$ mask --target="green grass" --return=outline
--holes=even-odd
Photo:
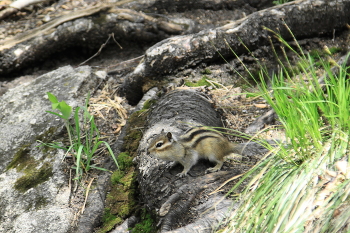
[[[282,4],[293,1],[291,0],[277,0],[272,2],[274,3],[272,4],[278,5]]]
[[[52,110],[56,110],[56,112],[50,111],[46,111],[49,113],[57,116],[63,119],[68,134],[69,142],[68,146],[56,142],[46,143],[39,141],[42,146],[46,146],[57,149],[62,149],[66,151],[66,155],[71,154],[75,164],[73,168],[76,172],[74,179],[79,180],[82,176],[84,172],[88,172],[89,170],[94,168],[99,170],[108,171],[107,169],[94,165],[92,162],[98,149],[102,146],[106,147],[118,167],[118,163],[114,154],[107,142],[100,140],[100,135],[94,120],[94,116],[91,115],[88,110],[89,94],[86,100],[85,106],[79,107],[76,108],[73,115],[73,108],[64,101],[59,102],[55,96],[48,92],[47,94],[52,105]],[[72,116],[75,124],[69,123]],[[80,110],[82,110],[82,114],[80,114]],[[82,119],[79,117],[82,116]]]
[[[338,75],[332,72],[329,62],[319,58],[320,65],[324,71],[324,85],[319,82],[320,74],[316,72],[314,60],[309,54],[304,54],[300,47],[295,50],[275,32],[276,38],[280,40],[282,44],[296,54],[300,58],[296,69],[291,69],[292,65],[286,55],[284,63],[281,59],[277,59],[282,67],[279,73],[271,77],[267,76],[267,71],[263,69],[260,74],[260,80],[257,81],[261,94],[276,112],[283,126],[287,138],[287,142],[280,142],[278,147],[269,149],[274,153],[264,159],[245,175],[232,191],[246,179],[251,179],[239,198],[240,206],[231,216],[227,226],[223,232],[335,232],[342,231],[350,216],[350,168],[349,164],[350,104],[350,83],[348,69],[345,65],[340,66]],[[268,86],[266,79],[271,81]],[[341,213],[334,217],[337,212]]]

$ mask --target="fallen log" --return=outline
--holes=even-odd
[[[215,127],[222,126],[220,117],[212,105],[210,98],[203,94],[192,90],[175,90],[161,98],[152,108],[147,118],[147,124],[145,132],[139,146],[137,163],[139,187],[142,201],[151,213],[156,213],[154,217],[157,221],[160,232],[165,232],[174,230],[174,232],[211,232],[225,217],[231,211],[235,209],[235,203],[230,199],[226,199],[224,191],[212,192],[226,181],[242,172],[240,168],[225,163],[224,168],[220,171],[205,175],[205,171],[208,166],[208,162],[200,162],[191,169],[188,176],[180,178],[175,175],[183,169],[181,165],[170,167],[168,163],[149,156],[146,152],[151,139],[163,130],[177,134],[180,134],[190,127],[196,125],[214,126]],[[254,143],[246,147],[246,145],[237,145],[243,150],[242,153],[246,156],[251,156],[264,151],[262,147]]]
[[[131,103],[136,103],[142,96],[143,85],[151,80],[161,80],[162,77],[168,74],[173,74],[182,69],[198,65],[204,62],[212,62],[221,59],[221,56],[228,58],[234,56],[232,50],[239,55],[247,52],[247,48],[253,50],[270,43],[271,34],[266,28],[279,32],[282,37],[287,41],[293,38],[291,32],[296,39],[308,37],[320,36],[333,33],[344,29],[346,24],[350,22],[350,1],[330,1],[322,0],[318,1],[306,0],[299,0],[273,7],[253,13],[242,19],[218,28],[205,30],[195,34],[177,36],[163,40],[150,48],[146,51],[143,62],[131,73],[127,77],[123,86],[123,92]]]

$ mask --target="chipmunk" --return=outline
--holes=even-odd
[[[220,170],[224,161],[224,157],[232,153],[237,153],[239,152],[236,144],[229,142],[223,135],[216,131],[210,130],[205,127],[194,127],[178,138],[178,139],[170,132],[165,133],[164,130],[151,141],[148,151],[150,155],[166,161],[175,161],[181,163],[184,168],[182,172],[176,175],[182,177],[186,176],[192,166],[196,164],[199,159],[204,158],[217,163],[215,167],[207,169],[206,172],[215,172]]]

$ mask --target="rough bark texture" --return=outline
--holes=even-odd
[[[157,0],[155,1],[151,1],[149,8],[156,11],[161,12],[183,12],[189,9],[208,9],[212,10],[229,9],[233,9],[240,8],[243,6],[248,5],[252,7],[260,9],[267,6],[271,6],[272,2],[269,0],[234,0],[236,1],[228,0],[206,0],[202,1],[190,0],[191,1],[185,0],[179,0],[175,1],[171,0]]]
[[[266,6],[268,1],[258,2],[260,1],[205,1],[204,4],[200,1],[136,1],[126,0],[115,3],[101,4],[97,6],[77,11],[57,18],[41,26],[17,35],[13,38],[6,39],[0,42],[0,74],[7,74],[13,71],[21,69],[31,63],[43,60],[51,55],[72,47],[95,49],[102,45],[107,39],[109,34],[114,33],[115,37],[119,42],[131,43],[153,43],[174,35],[194,33],[204,28],[212,28],[218,19],[214,19],[212,23],[202,22],[198,19],[174,14],[170,15],[168,12],[172,13],[198,9],[204,10],[208,9],[229,11],[239,8],[245,8],[239,16],[243,18],[244,12],[251,13],[257,7],[262,7]],[[225,13],[226,21],[236,19],[229,16],[229,14]],[[142,12],[153,12],[148,14]]]
[[[182,227],[174,232],[209,232],[228,214],[230,209],[234,208],[234,204],[231,200],[227,199],[219,203],[218,200],[225,199],[223,193],[219,193],[209,194],[225,181],[241,172],[239,170],[226,167],[218,172],[210,174],[204,174],[208,164],[200,162],[191,169],[188,176],[180,178],[175,175],[183,169],[181,165],[170,168],[169,163],[150,157],[146,152],[149,141],[163,130],[172,132],[176,134],[180,134],[186,129],[193,125],[222,126],[219,115],[213,107],[209,98],[202,93],[191,90],[176,90],[161,98],[158,102],[152,109],[148,116],[147,124],[147,129],[140,143],[138,162],[140,192],[143,200],[151,212],[156,212],[159,227],[161,232],[165,232]],[[244,152],[247,155],[251,155],[257,151],[252,149]],[[262,147],[252,146],[261,151]],[[192,222],[194,223],[184,227],[183,226]],[[198,216],[203,213],[207,213],[200,217]],[[213,209],[213,205],[217,207]]]
[[[20,35],[12,40],[5,41],[0,47],[0,73],[6,74],[25,66],[32,62],[45,59],[50,55],[64,50],[71,47],[91,48],[95,48],[103,44],[107,39],[109,34],[114,33],[114,36],[117,41],[139,41],[148,42],[157,41],[186,31],[183,26],[157,19],[135,11],[126,9],[121,9],[105,6],[77,12],[73,15],[64,16],[41,27]],[[82,18],[80,17],[98,14],[89,18]],[[190,25],[187,30],[192,31]]]
[[[297,39],[333,33],[335,31],[342,30],[350,20],[350,1],[346,0],[342,1],[320,1],[302,0],[293,2],[286,4],[280,5],[256,12],[242,19],[218,28],[212,29],[204,30],[196,34],[186,35],[173,37],[162,41],[147,50],[145,54],[144,60],[126,80],[124,86],[124,92],[127,98],[132,102],[136,102],[140,99],[140,95],[133,94],[142,92],[142,86],[149,77],[158,80],[164,75],[174,73],[179,70],[188,67],[197,65],[203,62],[214,61],[222,56],[226,57],[233,56],[231,49],[238,55],[247,52],[246,47],[252,50],[269,43],[269,39],[271,35],[265,27],[278,32],[286,41],[292,38],[290,30]],[[289,27],[290,31],[287,29],[286,25]]]

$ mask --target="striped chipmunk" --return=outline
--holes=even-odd
[[[223,165],[224,157],[232,153],[239,153],[237,145],[228,141],[223,135],[216,131],[210,130],[205,127],[194,127],[178,138],[170,132],[164,132],[164,130],[151,141],[147,152],[152,156],[167,161],[174,161],[182,164],[184,168],[182,172],[176,175],[182,177],[186,176],[192,166],[196,164],[198,160],[204,158],[216,163],[216,166],[206,170],[206,173],[219,171]]]

